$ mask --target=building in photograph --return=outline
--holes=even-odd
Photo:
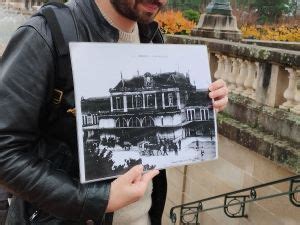
[[[195,85],[191,83],[189,76],[178,72],[170,72],[156,74],[146,73],[143,75],[136,75],[131,79],[125,80],[121,74],[121,79],[117,85],[109,90],[110,97],[98,98],[82,99],[82,111],[83,129],[88,133],[87,137],[97,136],[97,138],[108,137],[122,137],[133,142],[137,143],[145,138],[144,135],[154,137],[157,141],[163,139],[169,139],[177,141],[188,136],[193,136],[210,135],[214,132],[213,123],[214,114],[206,91],[197,90]]]

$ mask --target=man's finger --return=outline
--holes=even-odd
[[[226,96],[227,94],[228,96],[228,89],[227,87],[223,87],[221,88],[216,90],[209,93],[209,97],[213,99]]]
[[[150,181],[157,175],[159,174],[159,171],[157,170],[151,170],[143,175],[140,182],[135,183],[135,185],[131,188],[133,188],[132,190],[135,194],[137,198],[136,200],[137,200],[142,197],[145,193],[146,190],[148,186]]]
[[[141,178],[141,176],[143,172],[143,166],[141,165],[137,165],[132,168],[127,172],[123,175],[126,180],[132,183],[133,182],[137,181],[140,176]]]
[[[152,170],[148,172],[143,175],[141,181],[148,184],[150,181],[151,180],[157,175],[159,174],[159,170]]]
[[[218,79],[218,80],[214,82],[209,86],[209,90],[212,91],[219,89],[225,86],[226,86],[226,84],[224,80],[220,79]]]
[[[228,102],[228,98],[227,96],[221,99],[216,101],[215,100],[213,104],[214,108],[218,109],[220,111],[222,107],[225,107]]]
[[[217,113],[224,110],[226,107],[227,106],[223,106],[219,108],[215,108],[216,113]]]

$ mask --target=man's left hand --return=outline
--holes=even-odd
[[[210,90],[209,97],[214,100],[213,102],[213,106],[217,113],[218,112],[224,110],[228,102],[228,93],[229,91],[227,87],[225,82],[221,79],[219,79],[211,84],[209,87],[209,92]]]

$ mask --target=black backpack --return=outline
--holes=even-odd
[[[75,107],[74,92],[72,72],[69,47],[69,42],[75,42],[79,41],[77,25],[72,12],[68,6],[62,3],[52,2],[44,5],[34,16],[40,16],[44,17],[50,30],[53,42],[55,53],[55,73],[53,78],[49,82],[49,88],[45,106],[45,112],[41,114],[40,123],[41,131],[43,135],[62,141],[68,145],[70,149],[76,149],[77,145],[76,120],[75,113]],[[62,168],[66,171],[77,171],[72,163],[75,157],[67,148],[62,152],[60,151],[53,164],[58,168]]]
[[[50,101],[54,108],[63,106],[64,109],[68,109],[72,105],[74,105],[73,98],[74,96],[68,97],[73,100],[68,99],[64,94],[74,88],[71,86],[67,87],[67,80],[72,77],[72,70],[71,66],[69,46],[69,42],[75,42],[79,40],[77,25],[74,18],[73,14],[68,6],[62,3],[54,1],[50,1],[49,3],[43,5],[39,12],[32,16],[41,16],[45,18],[50,29],[57,58],[55,71],[54,86],[52,92]],[[73,102],[71,105],[69,101]]]

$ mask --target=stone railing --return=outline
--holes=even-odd
[[[210,55],[211,72],[216,79],[221,78],[227,82],[230,89],[233,93],[239,94],[252,99],[267,106],[283,108],[294,112],[300,115],[300,100],[299,102],[300,86],[297,90],[297,83],[300,82],[300,52],[288,50],[271,48],[214,39],[189,37],[190,36],[166,36],[167,43],[202,44],[207,45]]]
[[[300,115],[300,86],[298,91],[297,85],[300,81],[300,68],[290,66],[280,65],[270,62],[262,62],[256,61],[224,55],[221,53],[216,53],[218,67],[214,74],[214,78],[218,79],[219,78],[223,79],[228,85],[229,89],[234,93],[250,98],[258,102],[269,106],[282,108]],[[288,82],[288,85],[285,90],[285,87]]]
[[[202,44],[207,45],[209,53],[211,73],[214,79],[223,79],[227,84],[230,90],[229,100],[229,104],[225,112],[219,115],[219,132],[233,140],[263,155],[268,158],[288,167],[294,171],[300,171],[300,52],[296,51],[266,47],[215,39],[186,36],[172,35],[165,36],[167,43],[178,44]]]

